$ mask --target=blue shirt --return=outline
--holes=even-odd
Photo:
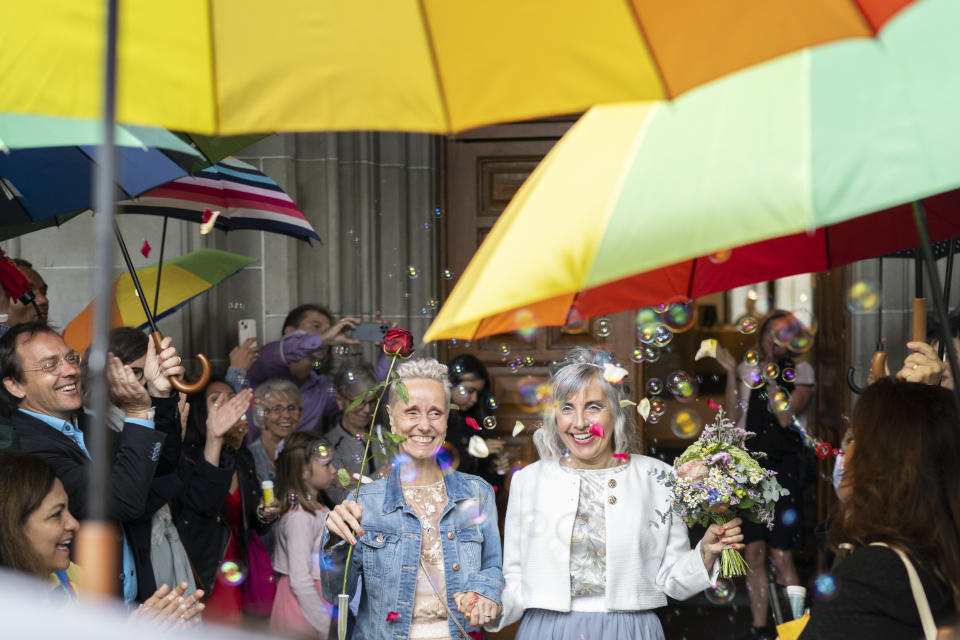
[[[124,533],[123,540],[123,594],[125,603],[131,603],[136,600],[138,585],[133,550]],[[83,433],[70,422],[57,417],[26,410],[21,408],[20,411],[37,419],[47,424],[75,442],[87,457],[91,457],[85,445]],[[153,429],[155,425],[153,421],[126,417],[126,421]]]

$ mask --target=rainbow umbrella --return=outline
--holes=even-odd
[[[167,260],[164,264],[157,319],[172,314],[192,299],[254,262],[254,258],[224,251],[209,249],[199,249],[183,256]],[[111,310],[110,327],[127,326],[145,328],[149,325],[129,273],[124,273],[113,283],[114,303]],[[82,353],[90,343],[95,299],[65,327],[63,338],[74,349]],[[158,267],[154,265],[136,270],[145,293],[152,296],[156,289]]]
[[[862,40],[837,43],[778,59],[712,83],[671,102],[615,105],[593,108],[566,134],[524,184],[483,243],[426,334],[425,340],[478,337],[522,328],[563,323],[579,294],[695,257],[778,237],[822,228],[960,187],[960,73],[959,4],[953,0],[924,0],[896,16],[875,41]],[[614,298],[608,306],[632,309],[636,300]],[[766,277],[758,271],[753,282]]]
[[[872,36],[910,0],[634,0],[419,0],[312,2],[303,0],[206,2],[124,2],[117,29],[118,121],[203,133],[231,134],[252,132],[359,129],[453,132],[493,123],[583,111],[596,103],[669,98],[728,73],[798,49],[843,38]],[[32,0],[6,12],[0,26],[0,111],[100,117],[105,5],[101,0]]]

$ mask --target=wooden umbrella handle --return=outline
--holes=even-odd
[[[913,298],[913,305],[912,328],[912,340],[915,342],[926,342],[927,336],[927,329],[926,322],[927,318],[926,303],[925,298]]]
[[[888,352],[883,350],[877,350],[874,354],[871,363],[871,372],[874,380],[879,380],[887,376],[886,369],[886,364]]]
[[[204,389],[210,380],[211,372],[211,366],[208,358],[203,353],[199,353],[194,356],[199,362],[201,366],[201,375],[198,381],[191,384],[185,382],[182,378],[170,377],[171,386],[176,390],[183,393],[190,394],[196,393]],[[161,343],[163,336],[161,332],[155,331],[151,336],[159,353]]]

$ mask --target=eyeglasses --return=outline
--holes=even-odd
[[[279,405],[272,407],[266,407],[262,410],[267,414],[275,413],[279,415],[284,412],[291,413],[298,413],[301,411],[301,407],[299,405],[291,404],[292,405],[283,406]]]
[[[28,369],[23,369],[24,372],[28,372],[41,371],[48,374],[56,374],[60,369],[62,364],[66,363],[71,366],[77,367],[80,363],[80,356],[76,351],[72,351],[62,356],[57,356],[41,361],[37,367]]]
[[[369,397],[365,400],[357,404],[353,409],[354,410],[358,409],[362,407],[373,408],[376,404],[377,400],[376,396],[372,396],[374,397]],[[351,400],[351,404],[356,400]]]

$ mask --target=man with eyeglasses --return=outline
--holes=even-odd
[[[83,428],[81,371],[78,354],[67,346],[59,334],[45,324],[33,322],[15,325],[0,338],[0,398],[8,413],[2,423],[17,435],[19,450],[36,455],[53,466],[69,497],[70,511],[81,521],[87,516],[87,496],[90,459]],[[153,375],[148,378],[149,390],[140,383],[131,369],[111,354],[107,363],[107,380],[111,402],[122,409],[125,416],[124,427],[111,444],[113,462],[106,517],[119,523],[130,522],[141,516],[167,434],[155,429],[152,395],[160,399],[170,395],[169,376],[182,375],[184,370],[174,349],[167,346],[159,355],[151,348],[148,358]],[[125,602],[132,602],[137,596],[137,581],[129,545],[124,541],[123,572],[119,577]]]

